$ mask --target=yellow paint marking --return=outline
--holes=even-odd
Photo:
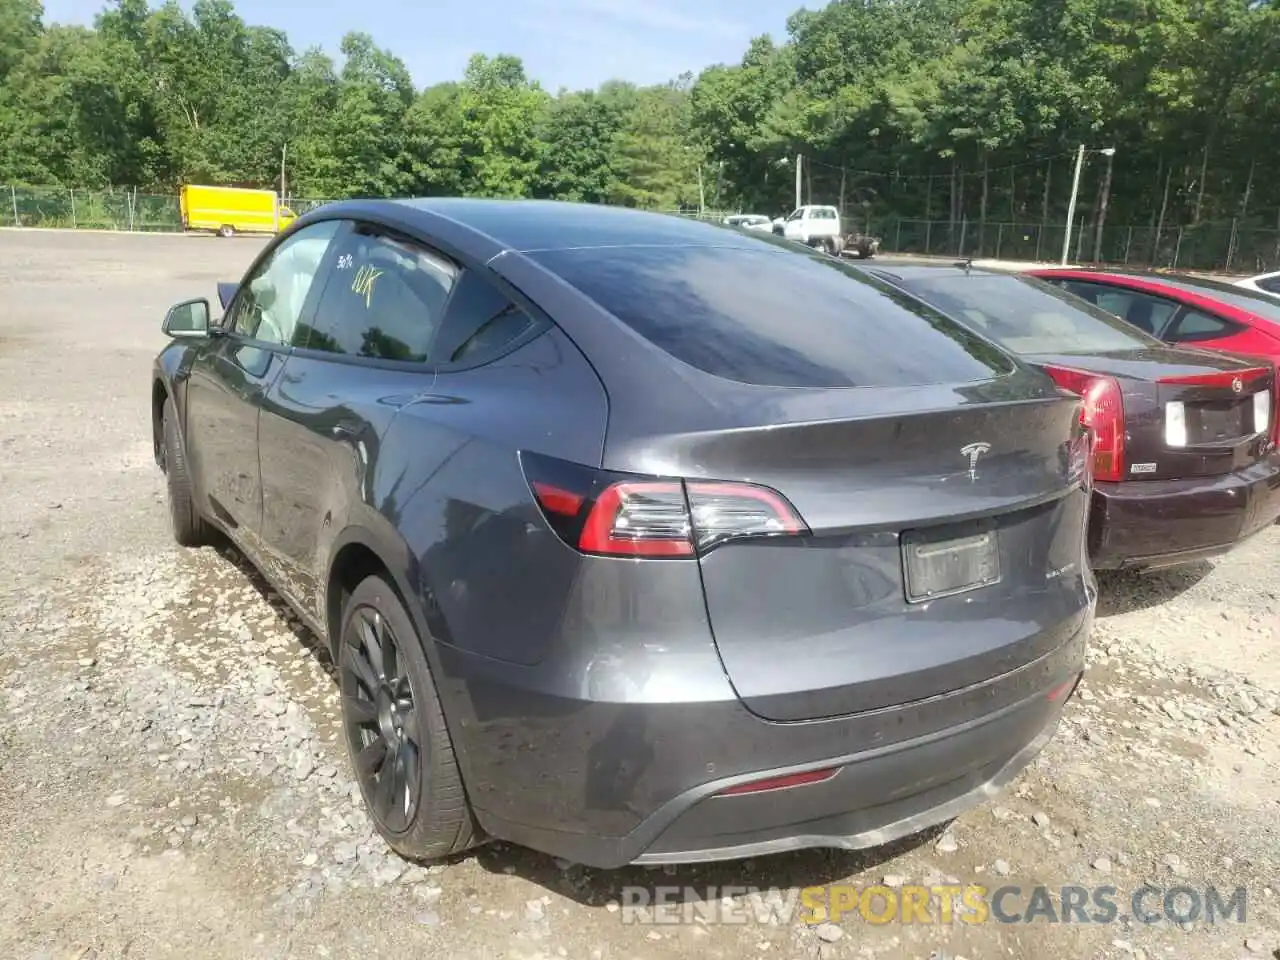
[[[371,305],[371,300],[376,280],[381,276],[383,272],[366,265],[361,267],[357,270],[351,288],[356,294],[364,297],[367,310]]]

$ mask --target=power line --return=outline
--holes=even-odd
[[[806,155],[804,159],[807,164],[851,175],[874,177],[884,177],[900,180],[921,180],[948,179],[954,176],[951,172],[931,174],[905,174],[892,171],[887,172],[847,167],[828,163]],[[998,167],[988,167],[985,172],[987,176],[995,174],[1037,165],[1052,160],[1069,158],[1073,155],[1069,152],[1056,153]],[[959,170],[955,175],[961,180],[972,177],[981,177],[984,171],[974,170]]]

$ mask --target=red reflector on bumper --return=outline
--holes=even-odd
[[[717,796],[743,795],[793,787],[822,782],[830,779],[838,773],[840,768],[836,767],[775,777],[749,782],[725,789],[719,792]]]
[[[1079,676],[1063,683],[1049,691],[1046,698],[1051,701],[1057,701],[1066,699],[1079,681]]]

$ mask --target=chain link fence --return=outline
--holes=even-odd
[[[1065,257],[1069,263],[1098,263],[1108,265],[1248,273],[1280,268],[1280,230],[1241,226],[1237,221],[1207,222],[1192,226],[1105,225],[1099,233],[1092,225],[1080,225],[1073,232]],[[1049,262],[1062,260],[1066,226],[1032,223],[901,220],[887,220],[874,224],[885,252]]]
[[[1202,223],[1194,226],[1106,225],[1100,233],[1091,225],[1082,223],[1073,233],[1067,254],[1067,262],[1248,273],[1280,268],[1280,230],[1254,227],[1232,221]],[[0,227],[27,227],[114,230],[134,232],[180,232],[182,228],[178,194],[152,194],[125,187],[94,190],[0,185]],[[871,220],[859,209],[844,222],[846,232],[862,229],[880,236],[882,252],[1049,262],[1062,259],[1065,226],[1034,223],[893,219]],[[733,211],[687,208],[662,212],[718,223]],[[289,197],[283,204],[300,215],[331,201],[324,199]]]
[[[177,191],[167,195],[144,193],[132,188],[110,188],[97,190],[0,185],[0,227],[115,230],[130,232],[181,232],[183,228]],[[286,198],[283,205],[300,215],[328,202],[328,199]]]

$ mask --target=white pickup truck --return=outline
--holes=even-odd
[[[799,208],[785,218],[778,218],[772,222],[773,234],[825,250],[831,256],[851,256],[861,259],[873,257],[879,250],[881,238],[866,233],[858,232],[847,234],[843,232],[840,216],[836,207],[823,205],[807,205]]]
[[[806,205],[798,208],[788,216],[774,221],[774,233],[814,247],[821,247],[833,255],[839,255],[843,246],[843,237],[839,212],[834,206],[820,205]]]

